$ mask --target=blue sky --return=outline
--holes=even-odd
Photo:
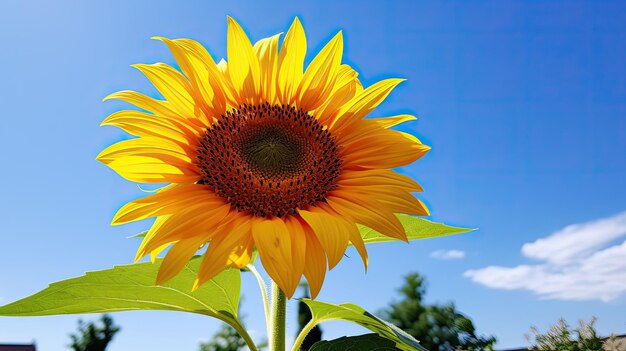
[[[626,4],[616,1],[523,1],[429,2],[416,1],[300,2],[152,2],[4,1],[0,3],[0,63],[3,70],[0,82],[0,181],[4,186],[0,208],[0,303],[6,303],[40,290],[50,282],[132,261],[138,241],[125,238],[148,227],[148,222],[110,228],[111,216],[125,202],[143,195],[139,189],[93,159],[105,147],[127,136],[117,129],[98,127],[103,118],[126,105],[115,102],[102,103],[101,98],[117,90],[130,89],[157,94],[131,63],[175,62],[163,44],[148,39],[155,35],[193,38],[207,46],[216,59],[226,55],[226,15],[236,17],[254,40],[287,30],[294,16],[300,16],[308,36],[310,54],[342,28],[346,45],[345,61],[355,66],[366,86],[387,76],[408,78],[373,115],[410,112],[421,118],[406,127],[434,148],[427,156],[402,171],[416,178],[426,189],[420,197],[430,205],[433,220],[481,228],[473,234],[417,242],[384,244],[370,247],[370,268],[366,275],[354,253],[329,274],[319,300],[337,302],[353,301],[374,312],[393,300],[404,275],[416,270],[428,277],[428,302],[453,302],[474,320],[479,332],[497,335],[500,347],[525,346],[523,335],[532,324],[544,329],[560,317],[574,321],[597,316],[600,333],[626,333],[626,228],[626,40]],[[109,350],[196,350],[198,341],[209,337],[220,324],[202,316],[161,312],[131,312],[113,315],[123,329]],[[28,318],[0,318],[0,343],[37,341],[43,351],[63,350],[76,326],[77,315]],[[243,308],[249,327],[261,336],[263,318],[253,280],[246,278]],[[327,338],[362,330],[339,322],[325,326]],[[292,335],[297,322],[292,318],[287,324]]]

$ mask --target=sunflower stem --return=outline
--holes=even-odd
[[[259,273],[256,269],[253,264],[249,264],[245,266],[256,278],[260,288],[263,302],[264,310],[265,313],[266,331],[269,338],[270,332],[270,313],[269,302],[267,292],[267,286],[265,282]]]
[[[244,340],[250,351],[258,351],[258,349],[256,345],[249,334],[246,330],[240,323],[236,322],[226,322],[237,331]]]
[[[305,325],[299,334],[293,345],[292,351],[299,351],[301,346],[309,332],[317,325],[317,321],[316,321],[312,319]]]
[[[272,296],[271,311],[271,319],[270,351],[285,351],[286,311],[286,297],[278,285],[273,280],[271,292]]]

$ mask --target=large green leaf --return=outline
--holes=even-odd
[[[381,337],[377,334],[365,334],[365,335],[346,337],[341,337],[337,339],[327,341],[323,340],[318,342],[313,345],[310,351],[400,351],[391,340]]]
[[[442,223],[433,222],[422,218],[406,215],[396,215],[404,227],[409,241],[463,233],[470,232],[474,230],[467,228],[450,226]],[[364,240],[365,244],[392,241],[398,241],[396,239],[386,236],[368,227],[358,225],[360,233]]]
[[[233,325],[241,326],[237,318],[241,283],[239,270],[231,269],[225,271],[193,292],[191,290],[200,262],[200,258],[193,258],[176,277],[162,285],[155,285],[155,280],[161,260],[154,263],[145,263],[114,267],[112,269],[90,272],[83,276],[50,284],[47,288],[31,296],[0,307],[0,315],[9,316],[36,316],[60,314],[99,313],[133,310],[167,310],[197,313],[215,317]]]
[[[313,314],[312,323],[317,324],[328,321],[337,320],[342,320],[356,323],[376,333],[380,336],[393,341],[398,349],[409,351],[419,350],[426,351],[413,337],[395,326],[379,318],[368,312],[361,307],[351,303],[347,303],[336,305],[319,301],[307,299],[302,299],[303,302],[307,304]]]

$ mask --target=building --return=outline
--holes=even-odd
[[[33,342],[33,344],[0,344],[0,351],[36,351],[36,346]]]
[[[622,344],[626,345],[626,334],[621,334],[623,335],[615,335],[614,337],[614,341],[620,343],[624,343]],[[529,351],[536,350],[534,349],[530,349],[527,347],[523,348],[517,348],[513,349],[499,350],[502,351]],[[607,337],[602,339],[605,341],[609,339],[608,337]],[[2,351],[1,347],[0,350],[1,351]]]

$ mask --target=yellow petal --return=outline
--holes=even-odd
[[[169,247],[171,243],[167,243],[155,249],[150,252],[150,259],[151,263],[155,264],[159,254]],[[135,261],[136,262],[138,259]]]
[[[340,191],[332,191],[326,198],[329,205],[336,211],[346,217],[371,228],[385,235],[405,241],[407,241],[406,235],[402,225],[393,213],[374,198],[355,193]]]
[[[260,94],[264,97],[266,101],[272,104],[276,103],[278,63],[278,40],[281,34],[278,34],[271,37],[262,39],[255,43],[254,48],[256,55],[257,55],[260,67]]]
[[[171,158],[167,162],[160,158],[141,156],[124,156],[107,163],[108,166],[125,179],[135,182],[142,183],[176,183],[180,184],[189,183],[194,183],[200,179],[200,175],[194,169],[185,167],[181,165],[175,165],[168,163],[176,160]]]
[[[207,241],[214,235],[217,228],[224,223],[228,221],[227,217],[230,211],[230,205],[228,204],[217,206],[204,206],[200,204],[193,207],[171,215],[149,236],[147,235],[142,242],[136,256],[140,258],[165,244],[185,239],[200,238]]]
[[[312,229],[319,240],[327,255],[329,268],[330,269],[334,268],[342,258],[344,254],[348,244],[350,236],[350,231],[355,231],[357,230],[355,225],[344,220],[338,216],[330,214],[322,208],[323,204],[320,204],[315,207],[311,207],[310,210],[299,210],[299,213]]]
[[[342,64],[337,75],[337,80],[328,98],[320,107],[316,109],[314,114],[321,125],[328,125],[335,118],[338,111],[358,93],[362,87],[358,79],[358,73],[347,64]]]
[[[359,171],[344,170],[337,180],[337,184],[340,186],[361,186],[365,187],[370,186],[382,186],[399,188],[409,192],[419,192],[423,191],[422,187],[410,177],[403,175],[391,170],[385,169],[374,169],[370,170],[357,170]]]
[[[385,117],[375,118],[370,119],[370,121],[374,121],[379,125],[384,128],[390,128],[397,125],[408,121],[412,121],[417,119],[414,115],[402,114],[401,115]]]
[[[296,91],[302,78],[307,45],[305,33],[298,18],[296,17],[289,29],[282,44],[279,55],[279,60],[278,65],[279,69],[278,74],[278,83],[279,101],[284,104],[291,104],[296,95]]]
[[[241,97],[250,103],[256,103],[259,101],[260,83],[260,74],[259,61],[247,36],[239,24],[232,18],[228,16],[228,36],[227,40],[228,68],[229,75],[236,91],[238,91]]]
[[[113,99],[121,100],[132,104],[142,109],[158,115],[173,117],[171,116],[185,117],[178,114],[168,101],[158,100],[137,92],[128,90],[124,90],[109,95],[102,100],[105,101]]]
[[[360,234],[358,230],[356,231],[351,231],[350,234],[350,240],[355,248],[359,254],[363,262],[365,271],[367,271],[368,265],[368,255],[363,239]]]
[[[162,116],[158,116],[134,110],[123,110],[114,113],[107,117],[101,124],[119,127],[130,134],[137,136],[157,137],[166,138],[184,145],[188,145],[197,142],[201,129],[189,120],[190,123],[185,123],[178,119]]]
[[[222,58],[218,63],[217,66],[219,71],[225,75],[228,76],[228,66],[226,61]]]
[[[180,116],[194,116],[194,104],[192,96],[190,95],[191,87],[188,81],[177,71],[169,65],[162,63],[156,63],[151,65],[145,64],[137,64],[133,66],[142,72],[152,83],[168,102],[170,102],[172,108],[176,110]]]
[[[252,224],[252,234],[262,262],[263,266],[272,279],[276,282],[283,292],[290,298],[294,293],[300,278],[292,269],[292,247],[291,236],[284,221],[278,217],[271,219],[256,219]]]
[[[228,263],[228,267],[242,268],[248,264],[251,260],[254,248],[254,240],[252,236],[248,234],[247,238],[234,248],[229,257]]]
[[[304,225],[296,216],[287,216],[284,220],[291,238],[291,248],[292,250],[291,254],[292,260],[291,264],[292,270],[292,276],[299,281],[304,271],[306,251],[306,237]]]
[[[196,239],[180,240],[175,244],[172,247],[168,252],[161,264],[157,275],[156,284],[160,285],[172,278],[181,271],[198,250],[202,242],[200,242]]]
[[[361,185],[350,185],[352,186],[340,185],[336,191],[345,191],[353,193],[358,193],[364,196],[368,196],[374,198],[383,205],[395,213],[401,213],[422,216],[428,216],[429,213],[425,205],[419,200],[405,190],[387,186],[365,186]]]
[[[182,70],[189,79],[195,93],[193,94],[196,104],[204,110],[207,117],[216,117],[225,112],[227,103],[232,103],[237,100],[237,95],[225,80],[223,74],[218,70],[217,66],[211,56],[203,46],[194,40],[186,39],[178,39],[172,40],[161,37],[152,37],[165,43],[171,51]]]
[[[331,126],[332,129],[338,131],[350,124],[363,118],[368,114],[382,102],[398,84],[404,81],[404,79],[395,79],[386,79],[375,83],[358,94],[339,111],[337,118]]]
[[[219,197],[207,186],[203,185],[190,184],[188,185],[178,185],[161,190],[155,194],[143,197],[125,204],[115,215],[112,221],[112,225],[117,225],[156,216],[161,216],[175,213],[200,203],[204,203],[208,206],[210,205],[219,206],[226,202]]]
[[[152,240],[152,239],[162,225],[168,221],[171,215],[164,215],[156,218],[153,224],[148,231],[144,237],[141,243],[146,243]],[[155,263],[157,258],[158,254],[167,248],[171,243],[168,242],[156,249],[151,252],[151,256],[150,258],[152,263]],[[135,264],[146,255],[145,254],[142,249],[141,244],[137,251],[134,260]]]
[[[95,159],[106,164],[116,159],[126,156],[143,156],[152,157],[164,160],[172,160],[173,163],[178,165],[182,163],[189,167],[195,167],[192,161],[196,156],[196,152],[187,145],[177,143],[167,139],[155,137],[142,137],[118,142],[108,147],[99,154]]]
[[[217,234],[213,237],[205,254],[198,273],[198,276],[194,284],[194,290],[230,266],[237,265],[242,262],[237,262],[239,258],[234,256],[243,249],[245,252],[248,247],[251,240],[250,229],[250,219],[240,216],[218,229]]]
[[[303,76],[298,89],[298,97],[296,101],[297,106],[306,111],[313,110],[325,102],[331,92],[337,78],[337,74],[340,68],[343,51],[343,39],[341,30],[315,57],[307,68]]]
[[[152,138],[139,138],[122,141],[112,145],[101,152],[96,159],[104,163],[123,177],[131,181],[151,183],[156,182],[193,183],[200,179],[200,173],[192,160],[195,156],[195,152],[179,144],[164,139]]]
[[[341,143],[340,156],[345,164],[345,169],[364,168],[393,168],[409,164],[420,158],[430,150],[430,147],[424,145],[415,137],[407,133],[386,129],[376,125],[377,130],[372,133],[363,134],[346,143],[342,138]]]
[[[323,248],[320,243],[318,238],[309,226],[308,230],[305,226],[306,248],[304,274],[309,284],[312,299],[315,299],[322,287],[326,272],[327,266],[327,262],[326,255]]]

